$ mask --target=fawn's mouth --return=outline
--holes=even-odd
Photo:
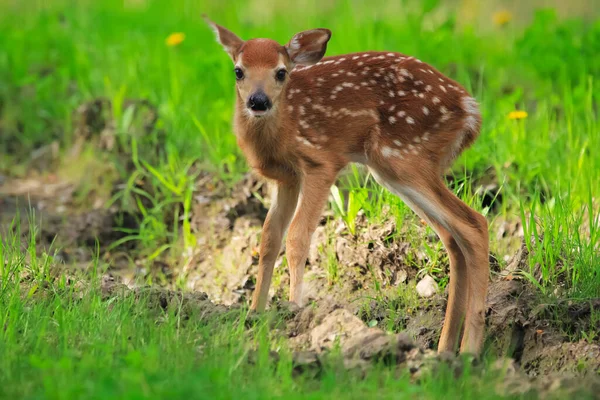
[[[248,108],[247,107],[247,111],[249,115],[256,118],[260,118],[268,114],[269,110],[255,110]]]

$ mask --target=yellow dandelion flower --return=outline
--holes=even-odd
[[[178,45],[182,43],[185,39],[185,34],[181,32],[176,32],[171,34],[166,38],[165,42],[167,46],[173,47]]]
[[[501,27],[507,24],[511,21],[513,17],[512,13],[506,10],[502,10],[497,12],[493,14],[493,21],[496,26],[500,26]]]
[[[508,114],[508,118],[514,120],[519,119],[523,119],[528,117],[528,113],[526,111],[522,111],[518,110],[517,111],[513,111]]]

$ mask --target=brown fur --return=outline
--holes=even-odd
[[[244,78],[236,83],[237,97],[234,122],[238,143],[254,171],[277,182],[278,190],[263,229],[257,285],[251,308],[262,310],[266,305],[273,267],[285,230],[289,226],[286,249],[291,278],[290,301],[302,302],[302,277],[311,238],[338,172],[352,161],[365,163],[380,183],[404,199],[412,209],[428,221],[439,235],[450,255],[449,303],[438,351],[455,350],[463,323],[465,328],[460,351],[479,353],[483,339],[483,312],[488,276],[487,220],[463,203],[443,185],[440,175],[458,154],[478,137],[481,120],[476,103],[462,86],[446,77],[432,67],[412,57],[390,52],[374,52],[349,54],[321,59],[331,34],[328,30],[320,29],[299,33],[284,47],[269,39],[255,39],[240,43],[239,38],[222,27],[212,24],[218,37],[238,68],[244,69]],[[246,108],[248,98],[259,89],[272,100],[273,108],[260,117]],[[283,83],[275,79],[277,71],[283,68],[289,72]]]

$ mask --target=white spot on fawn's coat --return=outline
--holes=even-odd
[[[391,148],[387,146],[383,146],[381,149],[381,153],[384,157],[388,158],[393,156],[394,157],[402,158],[401,153],[399,150]]]
[[[411,73],[406,70],[406,69],[403,68],[399,70],[400,74],[406,77],[412,78],[413,77]]]
[[[475,115],[479,115],[479,108],[477,103],[475,99],[467,96],[462,98],[462,105],[464,110],[469,114]]]

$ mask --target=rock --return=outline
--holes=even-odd
[[[406,270],[404,269],[399,269],[401,270],[397,271],[394,279],[393,284],[397,285],[405,282],[408,278],[408,274]]]
[[[432,296],[437,293],[438,289],[437,283],[430,275],[426,275],[423,279],[420,280],[416,286],[416,290],[419,296],[425,298],[433,297]]]
[[[310,335],[311,339],[311,345],[314,350],[318,352],[332,348],[338,339],[342,343],[352,335],[366,328],[363,322],[357,317],[345,309],[337,309],[323,319],[323,321],[311,331]]]

